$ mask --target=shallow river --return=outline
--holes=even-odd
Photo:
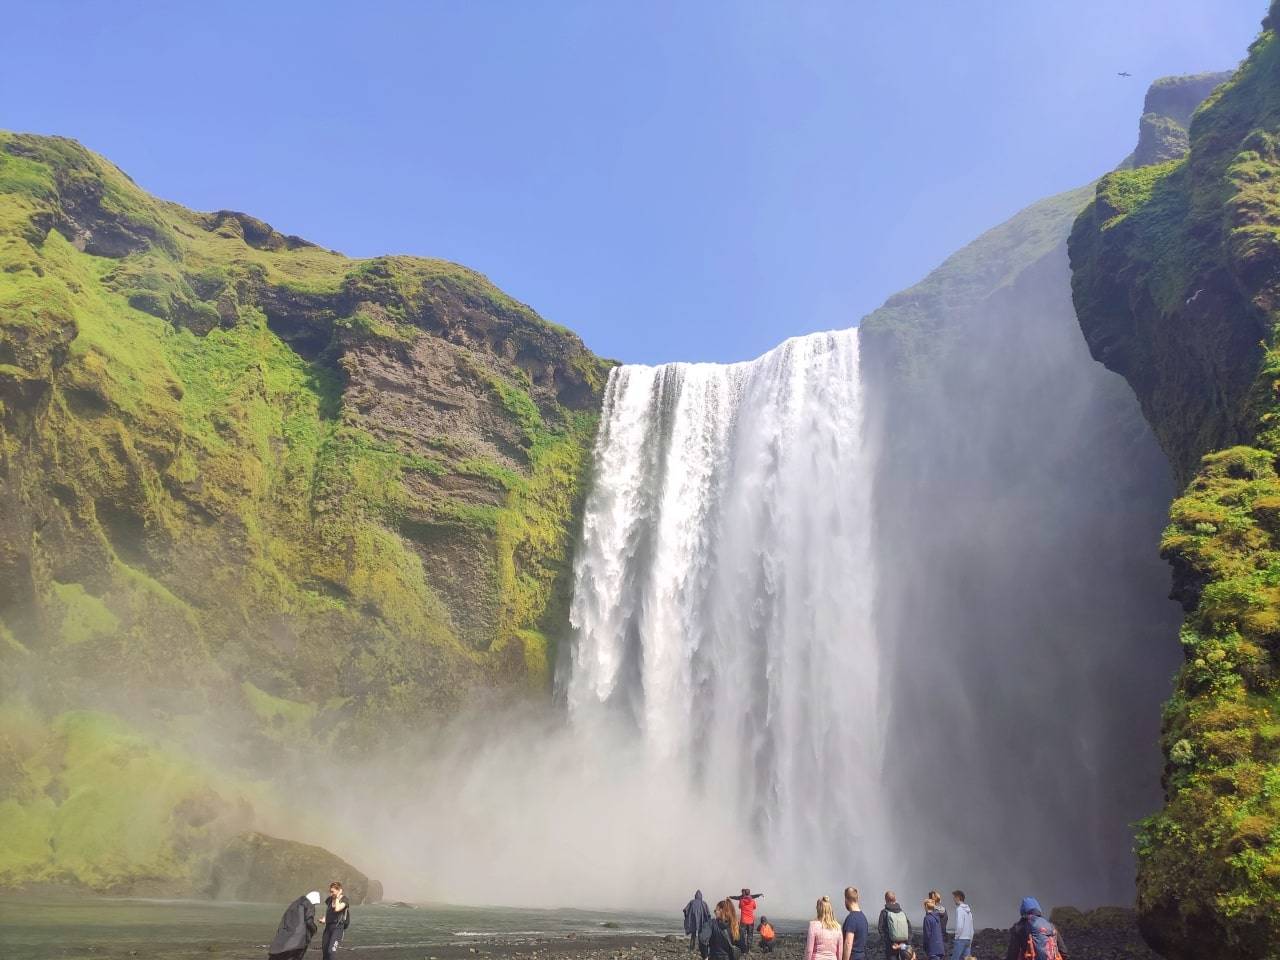
[[[0,958],[7,960],[45,960],[137,958],[262,960],[285,905],[275,905],[142,900],[0,899]],[[547,938],[654,935],[680,932],[679,906],[668,916],[581,911],[374,905],[353,908],[352,922],[339,957],[385,960],[414,957],[426,960],[437,950],[441,960],[467,951],[470,944],[483,951],[495,941],[541,940]],[[319,959],[318,935],[307,957]]]

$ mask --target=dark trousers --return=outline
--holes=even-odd
[[[339,925],[335,924],[332,928],[326,927],[323,935],[322,948],[322,956],[323,960],[332,960],[342,940],[345,930]]]
[[[743,955],[747,954],[751,949],[753,943],[755,928],[754,922],[751,924],[741,924],[741,951]]]

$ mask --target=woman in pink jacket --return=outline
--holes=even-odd
[[[829,897],[823,896],[816,903],[816,919],[809,924],[804,960],[841,960],[841,934],[839,924],[836,922]]]

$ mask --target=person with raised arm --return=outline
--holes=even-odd
[[[752,893],[749,887],[744,887],[739,895],[730,897],[730,901],[738,901],[741,913],[742,943],[741,949],[744,954],[749,952],[753,943],[756,901],[764,896],[759,893]]]

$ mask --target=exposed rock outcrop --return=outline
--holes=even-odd
[[[1139,140],[1129,165],[1137,167],[1153,165],[1179,159],[1185,155],[1189,147],[1188,131],[1193,113],[1214,89],[1231,77],[1229,71],[1185,76],[1164,77],[1154,82],[1147,92],[1139,128]]]
[[[367,877],[353,866],[320,847],[251,832],[233,837],[218,853],[210,866],[207,885],[201,892],[210,899],[246,902],[287,902],[313,888],[326,897],[329,882],[340,881],[348,898],[354,904],[372,903],[382,900],[381,884]]]

